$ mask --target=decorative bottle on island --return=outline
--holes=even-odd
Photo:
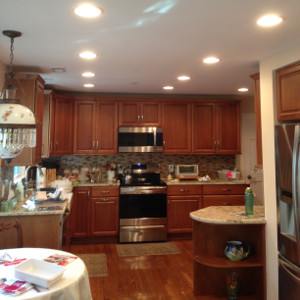
[[[252,187],[247,187],[245,190],[245,212],[246,216],[253,216],[254,212],[254,194],[252,189],[250,188]]]

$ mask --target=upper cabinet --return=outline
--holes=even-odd
[[[161,105],[156,102],[124,102],[119,102],[119,125],[122,126],[160,126],[161,122]]]
[[[167,103],[163,104],[163,113],[162,117],[163,123],[164,145],[164,151],[167,153],[190,153],[191,151],[191,104],[186,103],[182,102],[177,102],[173,103]]]
[[[259,73],[255,74],[251,76],[254,81],[254,98],[255,104],[256,124],[256,154],[257,160],[256,162],[258,167],[262,167],[263,163],[262,154],[262,142],[261,121],[261,117],[260,96],[260,77]]]
[[[74,104],[73,99],[68,96],[54,94],[52,98],[52,102],[50,107],[51,111],[50,116],[51,130],[50,137],[50,155],[63,155],[72,154],[73,150],[73,126],[74,108]]]
[[[43,79],[39,76],[27,75],[21,74],[17,74],[15,78],[17,89],[17,97],[20,101],[20,105],[21,103],[31,109],[34,113],[36,121],[36,148],[25,148],[20,155],[15,158],[11,163],[11,165],[29,165],[39,163],[41,159],[42,151],[43,120],[44,100],[44,83]]]
[[[103,102],[103,101],[83,99],[83,100],[75,100],[75,111],[74,134],[74,154],[111,154],[116,153],[117,149],[117,104],[114,102]]]
[[[277,102],[277,115],[279,121],[291,121],[300,120],[300,62],[287,66],[276,71],[276,82],[277,96],[276,94]]]
[[[192,131],[192,152],[202,154],[236,154],[240,153],[240,117],[239,102],[234,102],[229,102],[215,103],[201,102],[193,104]]]

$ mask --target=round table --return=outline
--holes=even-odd
[[[48,290],[44,289],[40,289],[40,293],[34,289],[32,289],[27,292],[17,296],[7,296],[0,293],[0,300],[10,300],[14,299],[19,300],[35,299],[42,300],[88,300],[92,299],[87,271],[85,265],[81,259],[78,257],[74,261],[65,266],[65,270],[62,279],[52,285]],[[19,248],[17,249],[10,249],[0,250],[0,258],[4,253],[8,253],[13,259],[20,258],[34,258],[43,260],[49,256],[55,254],[69,255],[74,256],[73,254],[59,250],[39,248]],[[14,278],[14,270],[15,266],[8,266],[0,265],[0,278]]]

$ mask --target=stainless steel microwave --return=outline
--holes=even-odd
[[[118,151],[121,152],[163,152],[163,133],[161,128],[155,127],[120,127],[118,131]]]

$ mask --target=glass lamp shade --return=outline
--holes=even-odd
[[[0,103],[0,159],[10,159],[14,158],[21,153],[22,150],[26,147],[35,147],[36,143],[36,139],[35,118],[33,112],[28,108],[24,106],[19,104],[7,103]]]

